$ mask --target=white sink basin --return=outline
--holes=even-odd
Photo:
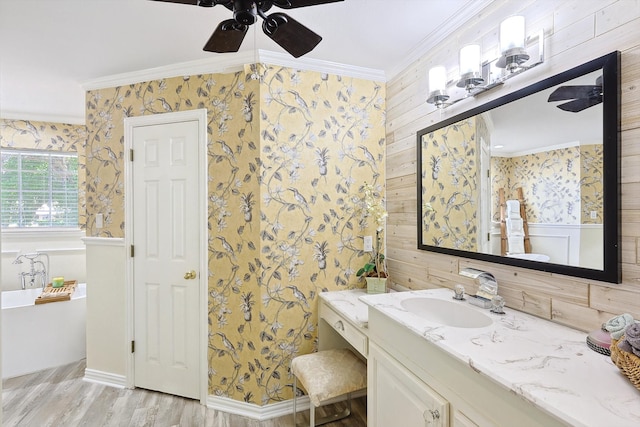
[[[426,297],[414,297],[401,301],[401,306],[406,310],[429,321],[452,327],[465,328],[481,328],[491,325],[493,321],[489,316],[462,303]]]

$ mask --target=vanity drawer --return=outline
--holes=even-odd
[[[368,351],[368,338],[366,334],[360,331],[358,327],[339,314],[325,303],[321,301],[319,311],[320,317],[361,354],[365,357],[367,357]]]

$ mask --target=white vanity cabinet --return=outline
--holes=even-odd
[[[449,406],[447,401],[430,387],[392,358],[383,350],[374,344],[369,348],[368,369],[368,411],[367,418],[369,427],[386,426],[412,426],[449,427]]]
[[[435,345],[384,314],[374,307],[369,307],[369,338],[367,419],[369,427],[427,426],[450,427],[490,427],[507,426],[530,427],[551,427],[568,425],[501,386],[471,366],[463,363]],[[433,330],[434,339],[437,339],[437,330]]]
[[[362,295],[367,295],[361,290],[351,290],[325,293],[320,294],[318,332],[320,350],[335,348],[349,347],[366,359],[368,354],[367,306],[357,300]]]
[[[478,427],[478,424],[477,424],[469,419],[466,415],[459,411],[455,410],[453,414],[452,422],[451,427]]]

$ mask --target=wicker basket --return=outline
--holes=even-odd
[[[640,358],[633,354],[622,350],[618,348],[618,344],[619,340],[613,340],[610,347],[611,353],[611,358],[614,363],[621,371],[624,375],[628,377],[632,384],[640,391]],[[623,340],[624,336],[620,339]]]

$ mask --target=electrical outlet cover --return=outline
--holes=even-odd
[[[372,236],[364,236],[363,250],[366,252],[372,252],[373,250],[372,243],[373,245],[373,240]]]

